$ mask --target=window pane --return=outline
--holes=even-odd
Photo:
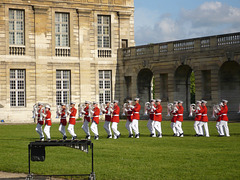
[[[55,38],[55,42],[56,46],[60,46],[60,35],[56,35]]]
[[[9,30],[14,30],[15,29],[14,26],[14,21],[9,21]]]
[[[63,12],[62,17],[62,22],[68,22],[68,14],[65,13],[65,15]]]
[[[23,22],[21,21],[17,21],[16,24],[16,30],[23,30]]]
[[[15,78],[15,70],[10,70],[10,78]]]
[[[62,33],[67,33],[68,31],[68,24],[62,24]]]
[[[105,89],[110,89],[110,81],[105,81]]]
[[[16,35],[16,44],[20,44],[18,45],[23,44],[23,33],[21,32],[17,32]]]
[[[14,19],[14,10],[9,10],[9,19]]]
[[[103,33],[104,35],[108,35],[109,33],[109,27],[108,26],[104,26],[103,29]]]
[[[110,79],[111,75],[110,77],[111,71],[104,71],[104,75],[105,79]]]
[[[15,89],[16,88],[15,81],[10,81],[10,90],[13,89]]]
[[[102,36],[98,36],[98,47],[102,47]]]
[[[102,89],[103,89],[103,81],[99,81],[99,88]]]
[[[98,24],[102,24],[102,16],[98,16]]]
[[[16,92],[15,91],[11,91],[10,94],[10,105],[12,106],[16,106]]]
[[[25,74],[25,70],[17,70],[17,74],[18,78],[22,78],[23,79]]]
[[[60,22],[60,13],[55,13],[55,22]]]
[[[15,44],[14,32],[9,32],[9,44],[12,44],[10,45]]]
[[[111,100],[110,91],[105,91],[105,102],[108,101],[110,101]]]
[[[103,77],[103,71],[99,71],[99,78],[102,79]]]
[[[109,23],[110,18],[107,16],[103,16],[103,24],[109,24],[110,22]]]
[[[17,81],[17,86],[18,88],[16,89],[24,89],[24,81]]]
[[[103,93],[100,93],[99,96],[99,101],[100,105],[102,103],[104,103],[103,97]]]
[[[25,97],[24,96],[24,92],[18,92],[18,106],[24,106]]]
[[[102,35],[102,26],[98,26],[98,34],[101,35]]]
[[[61,91],[57,91],[56,94],[56,99],[57,105],[60,105],[62,103],[61,96]]]
[[[63,89],[69,89],[69,82],[67,81],[63,81]]]
[[[103,47],[109,47],[109,37],[103,37]]]
[[[60,24],[55,24],[55,32],[58,33],[60,32]]]
[[[63,71],[63,78],[65,79],[69,79],[69,71]]]
[[[61,81],[56,81],[56,89],[62,89],[61,86]]]
[[[23,11],[17,10],[16,11],[16,19],[23,20],[23,15],[24,15]]]
[[[61,71],[56,71],[56,77],[57,79],[61,79]]]

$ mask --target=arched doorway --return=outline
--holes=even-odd
[[[144,114],[144,110],[145,102],[149,102],[152,97],[153,99],[153,74],[151,70],[147,69],[143,69],[138,73],[137,82],[138,92],[138,96],[140,99],[140,104],[142,108],[141,109],[140,114]]]
[[[191,102],[190,86],[191,84],[190,79],[191,73],[192,75],[192,70],[190,66],[186,65],[180,65],[175,72],[175,85],[174,96],[174,100],[181,100],[185,103],[183,103],[184,111],[184,115],[187,115],[189,110],[189,106]]]
[[[229,61],[224,63],[223,64],[219,71],[219,88],[220,100],[225,99],[226,99],[229,101],[228,106],[229,112],[229,116],[230,118],[234,118],[237,117],[238,108],[240,101],[240,66],[237,62],[233,61]]]

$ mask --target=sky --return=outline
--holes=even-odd
[[[136,45],[143,45],[151,43],[158,43],[177,40],[201,37],[236,32],[240,32],[240,0],[218,0],[214,1],[200,0],[134,0],[135,8],[135,39]]]

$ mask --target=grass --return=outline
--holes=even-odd
[[[146,126],[147,121],[140,121],[139,125],[141,134],[140,139],[129,139],[127,130],[125,128],[125,121],[119,122],[119,129],[122,135],[120,139],[116,140],[112,139],[106,139],[106,133],[103,127],[103,121],[99,125],[99,130],[100,138],[98,141],[92,140],[94,144],[94,158],[95,171],[97,179],[193,179],[240,179],[240,123],[229,123],[231,137],[217,137],[217,132],[215,128],[215,122],[209,122],[210,138],[202,137],[194,137],[193,121],[187,121],[183,122],[184,138],[172,137],[172,131],[170,127],[170,122],[166,121],[162,122],[163,138],[150,138],[148,130]],[[32,141],[38,140],[38,135],[35,131],[35,124],[29,124],[25,125],[0,125],[0,171],[28,173],[28,144]],[[31,162],[31,168],[32,172],[38,174],[68,174],[91,173],[91,153],[87,154],[78,150],[65,147],[46,147],[46,160],[43,162]],[[53,124],[51,131],[52,139],[60,139],[61,135],[58,131],[58,124]],[[79,139],[86,137],[81,127],[82,122],[76,123],[75,130]]]

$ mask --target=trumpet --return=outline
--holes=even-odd
[[[173,109],[173,103],[168,103],[167,106],[167,116],[170,116],[170,114]]]
[[[123,111],[122,116],[125,116],[126,109],[128,108],[128,103],[124,103],[123,106]]]
[[[221,110],[222,103],[221,105],[221,103],[217,105],[213,105],[213,109],[212,118],[216,118],[217,113]]]
[[[145,111],[144,115],[147,115],[148,114],[148,110],[150,107],[150,102],[146,102],[145,105]]]
[[[189,112],[190,110],[189,117],[191,117],[193,116],[193,112],[196,108],[196,104],[192,104],[191,103],[190,108]]]

